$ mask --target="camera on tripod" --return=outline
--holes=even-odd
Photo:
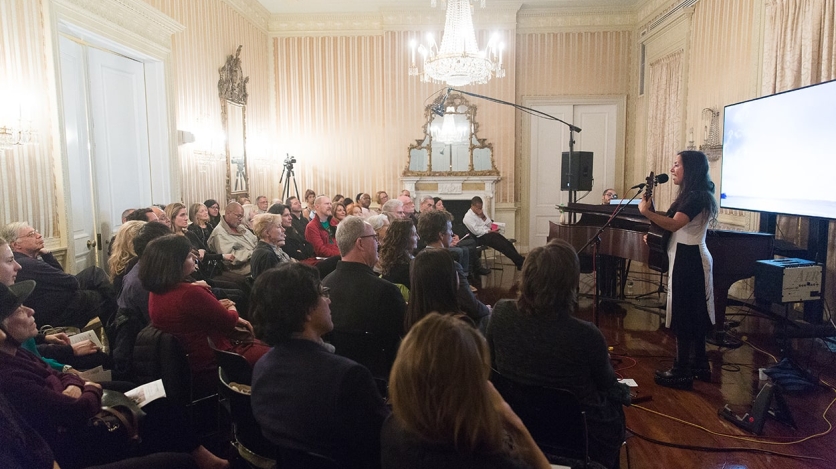
[[[291,156],[288,154],[287,158],[284,161],[284,165],[286,169],[292,170],[293,168],[293,164],[297,162],[296,158]]]

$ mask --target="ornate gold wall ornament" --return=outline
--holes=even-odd
[[[224,66],[219,69],[220,78],[218,84],[219,95],[221,99],[243,105],[247,104],[248,93],[246,88],[250,77],[244,77],[241,65],[240,53],[243,46],[239,45],[234,56],[228,55]]]

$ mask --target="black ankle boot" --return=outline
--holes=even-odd
[[[674,365],[671,369],[664,371],[658,369],[655,373],[654,381],[659,385],[672,388],[681,389],[690,389],[693,384],[693,375],[689,367],[684,367],[675,362]]]
[[[704,360],[699,360],[695,363],[691,365],[691,369],[693,374],[694,379],[697,379],[704,382],[711,382],[711,370],[709,362],[707,358],[703,359]]]

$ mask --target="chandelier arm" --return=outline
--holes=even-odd
[[[448,88],[447,94],[454,91],[458,93],[483,99],[493,102],[510,106],[541,118],[557,121],[567,126],[573,132],[580,132],[583,130],[576,126],[544,112],[524,106],[514,103],[505,101],[490,97],[453,88]]]

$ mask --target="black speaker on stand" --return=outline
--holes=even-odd
[[[591,191],[593,179],[593,152],[575,151],[572,157],[571,166],[569,152],[562,152],[561,179],[561,190],[573,192],[576,191]]]

